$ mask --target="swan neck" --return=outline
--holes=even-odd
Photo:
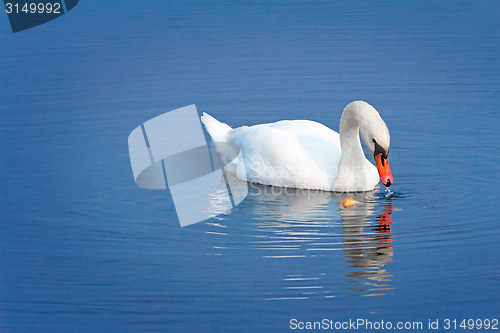
[[[360,138],[360,120],[358,117],[358,113],[351,109],[346,109],[343,113],[341,119],[339,131],[341,144],[342,154],[342,158],[347,157],[351,159],[364,159],[364,153],[361,145]]]

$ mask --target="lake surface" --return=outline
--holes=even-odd
[[[494,1],[390,2],[244,2],[236,4],[148,1],[82,1],[69,14],[41,26],[12,35],[6,14],[0,19],[1,139],[0,328],[1,332],[82,331],[245,332],[290,332],[290,319],[302,321],[365,319],[373,321],[422,321],[440,319],[440,330],[444,319],[499,318],[500,300],[499,220],[500,150],[500,4]],[[285,119],[312,119],[337,130],[342,110],[350,101],[362,99],[375,106],[391,131],[392,196],[386,198],[384,186],[373,192],[354,196],[361,203],[348,210],[339,205],[346,196],[302,191],[279,192],[271,187],[252,187],[247,200],[229,212],[193,226],[180,228],[169,191],[142,190],[134,184],[126,138],[135,127],[157,115],[190,104],[235,127]]]

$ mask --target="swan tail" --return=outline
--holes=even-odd
[[[203,113],[201,120],[205,127],[205,128],[211,137],[214,142],[227,142],[227,133],[233,129],[230,126],[217,120],[208,114],[207,113]]]

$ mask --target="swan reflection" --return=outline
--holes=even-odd
[[[283,287],[268,294],[269,300],[310,298],[316,296],[327,298],[334,297],[345,290],[351,295],[368,296],[383,295],[391,286],[391,275],[386,266],[393,258],[392,236],[390,228],[392,215],[394,209],[391,197],[382,199],[376,192],[364,192],[359,194],[345,193],[340,194],[329,192],[275,187],[253,184],[248,184],[248,196],[240,206],[228,216],[220,219],[243,220],[244,222],[223,230],[230,233],[232,228],[241,229],[237,233],[246,235],[247,245],[252,249],[259,250],[264,258],[272,260],[303,260],[307,258],[327,258],[330,267],[320,266],[321,271],[310,270],[306,272],[288,270],[282,279]],[[348,196],[359,202],[354,207],[344,208],[341,204]],[[348,284],[347,288],[339,287],[338,271],[348,269],[341,279]],[[340,268],[334,261],[339,259],[348,265]],[[209,224],[213,227],[221,227],[225,222]],[[295,266],[303,268],[303,263]]]
[[[340,212],[342,222],[343,238],[343,250],[346,261],[352,269],[350,273],[346,275],[346,282],[354,284],[353,288],[348,291],[353,295],[364,295],[368,296],[383,295],[385,290],[394,289],[390,286],[391,274],[383,267],[388,263],[392,262],[393,255],[392,238],[390,231],[391,218],[393,211],[393,204],[389,197],[382,206],[382,213],[373,218],[376,202],[373,197],[373,193],[360,195],[356,198],[359,202],[356,206],[346,209],[341,207]],[[341,202],[348,195],[338,195],[335,199]]]

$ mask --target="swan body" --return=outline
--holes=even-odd
[[[306,120],[286,120],[272,123],[241,127],[233,129],[229,126],[204,113],[201,119],[215,144],[228,142],[237,145],[241,151],[241,157],[233,161],[228,167],[234,171],[237,177],[265,185],[342,192],[366,191],[373,190],[379,182],[379,174],[384,184],[389,185],[393,182],[387,160],[390,138],[388,129],[377,111],[366,102],[357,101],[351,103],[345,108],[341,118],[339,133],[317,122]],[[360,131],[365,144],[373,155],[379,157],[378,168],[365,158],[359,137]]]

